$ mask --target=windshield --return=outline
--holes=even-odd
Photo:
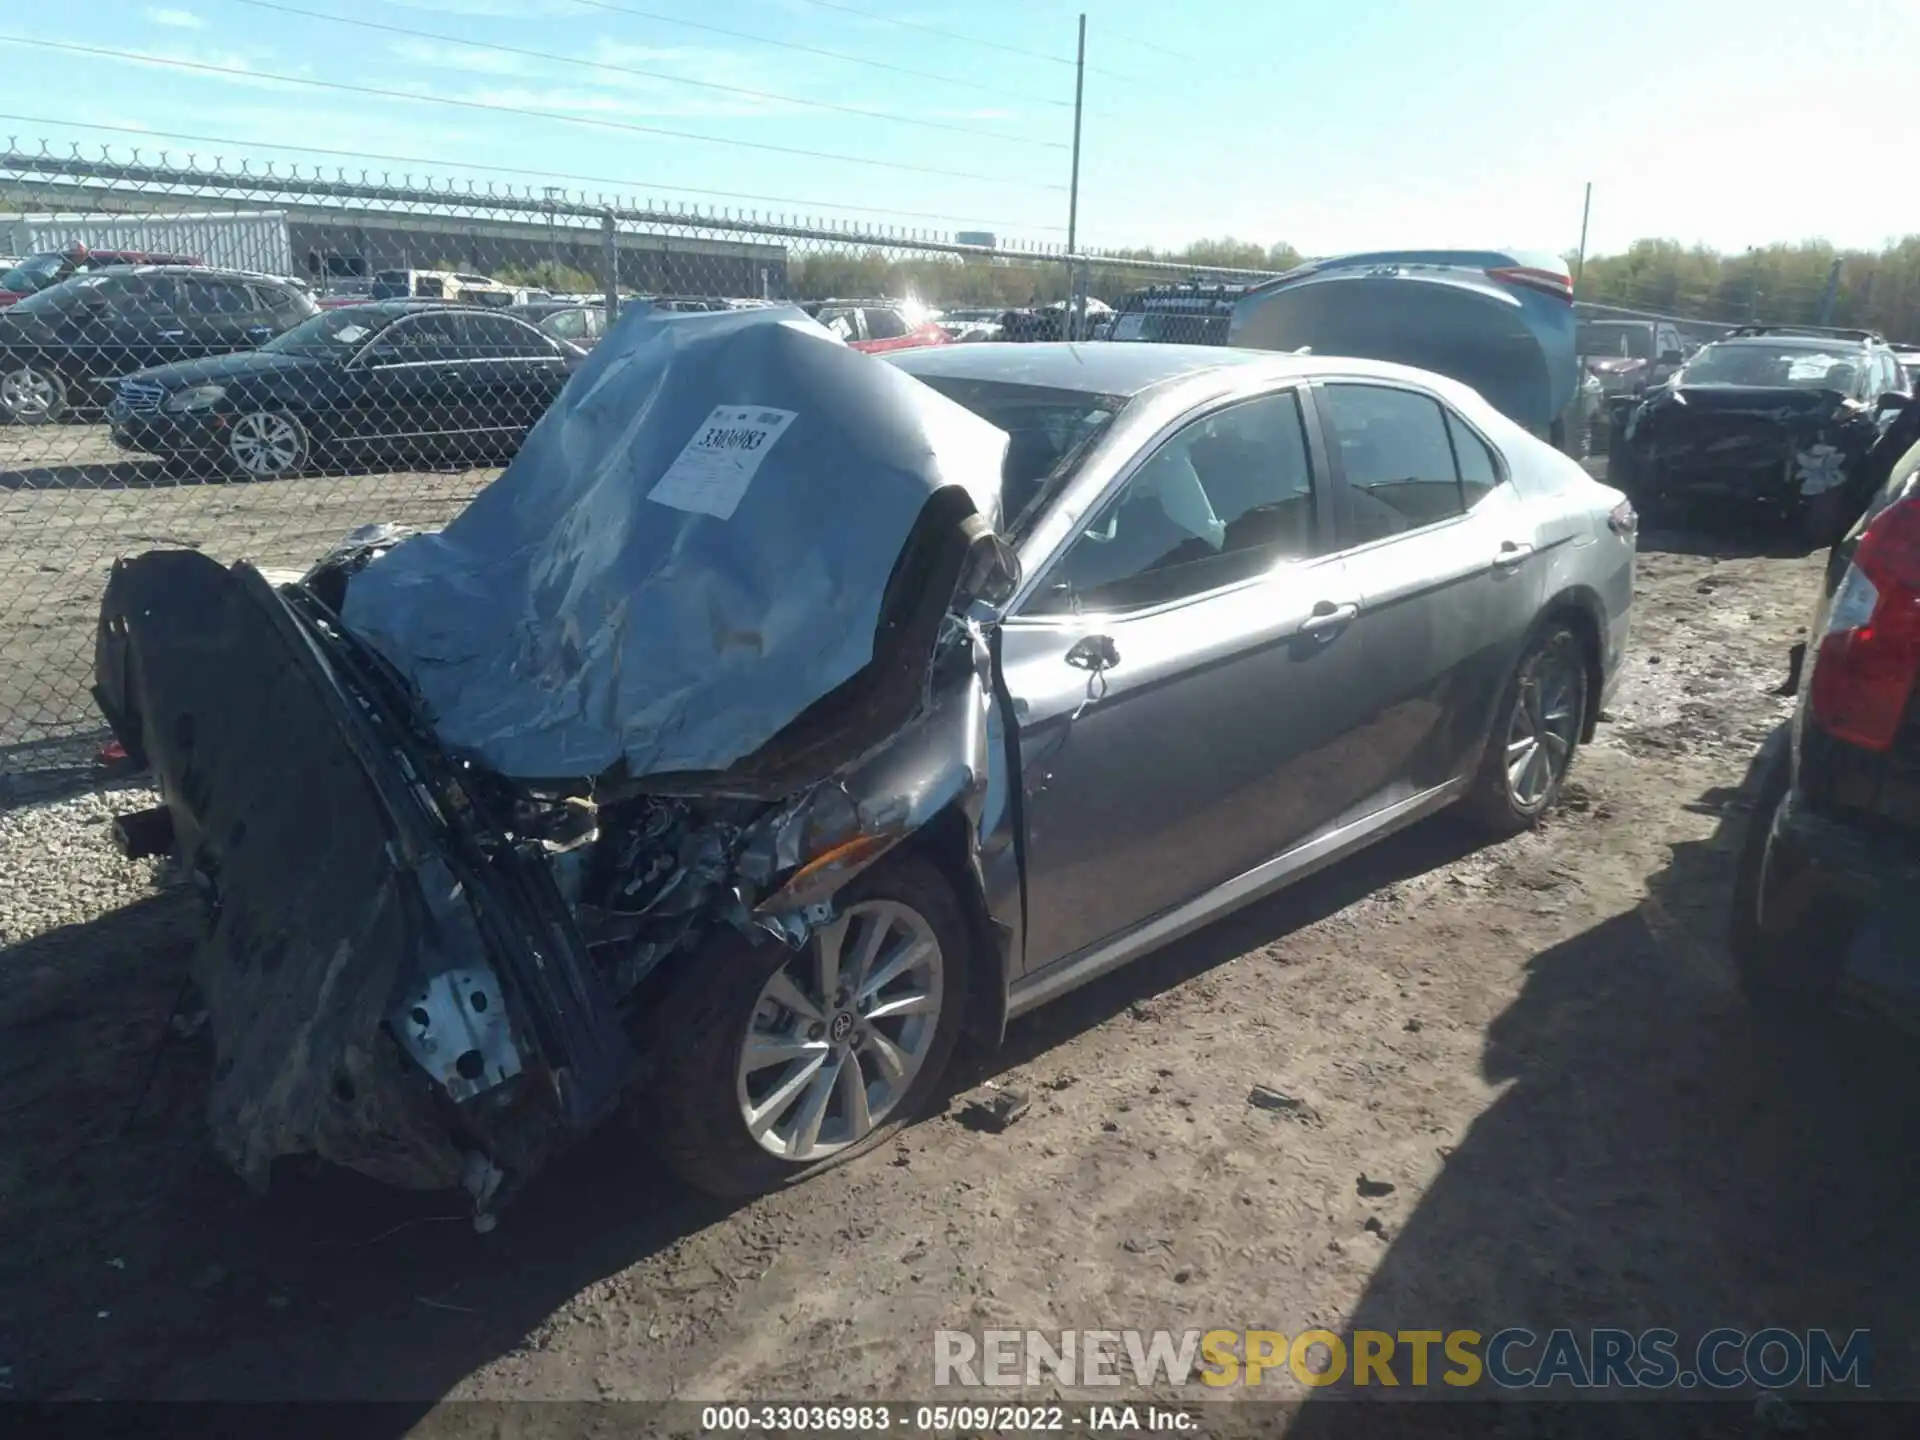
[[[1577,352],[1584,357],[1649,359],[1653,357],[1651,327],[1630,323],[1593,322],[1579,325],[1577,335]]]
[[[1865,356],[1820,348],[1759,344],[1707,345],[1683,370],[1678,383],[1689,386],[1719,385],[1840,391],[1843,395],[1857,392],[1866,369]]]
[[[918,379],[1007,433],[1009,441],[1003,469],[1002,514],[1006,519],[1005,532],[1014,537],[1024,533],[1052,493],[1067,479],[1127,402],[1121,397],[1000,382],[922,375]]]
[[[0,279],[0,290],[26,295],[38,292],[57,281],[66,262],[63,256],[50,254],[31,258],[8,270]]]
[[[381,310],[359,307],[344,307],[326,311],[310,318],[259,347],[264,352],[295,355],[348,357],[397,317]]]

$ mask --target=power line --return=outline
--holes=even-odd
[[[971,90],[984,94],[1070,109],[1071,103],[1064,100],[1052,100],[1008,88],[987,85],[884,61],[649,11],[615,3],[610,0],[573,0],[583,6],[634,18],[666,24],[885,71]]]
[[[233,0],[237,4],[325,22],[573,66],[580,66],[736,95],[819,109],[998,141],[1060,150],[1067,148],[1064,143],[870,110],[838,103],[793,96],[622,65],[385,24],[381,22],[323,13],[263,0]]]
[[[1008,45],[1000,42],[915,21],[858,8],[831,0],[800,0],[806,4],[912,30],[1001,52],[1065,66],[1071,68],[1077,63],[1074,59]],[[1140,77],[1131,76],[1089,65],[1086,70],[1130,83],[1150,83]]]
[[[659,127],[453,97],[438,96],[154,56],[135,52],[0,34],[0,44],[102,57],[202,73],[215,74],[492,113],[508,114],[619,132],[653,135],[703,143],[945,178],[963,179],[1052,191],[1064,190],[1064,186],[1028,180],[1013,180],[971,172],[962,172],[756,141],[728,139]]]
[[[1072,67],[1075,63],[1074,59],[1021,48],[911,20],[861,9],[832,0],[801,0],[806,4],[966,43],[1005,53]]]
[[[289,144],[275,144],[276,150],[364,161],[437,167],[444,172],[463,170],[520,177],[625,187],[630,194],[669,193],[708,197],[715,200],[815,207],[816,213],[832,210],[954,223],[1005,226],[1063,234],[1065,227],[971,215],[965,216],[742,193],[716,191],[637,180],[510,167],[422,157],[346,151]],[[78,122],[59,118],[0,113],[0,120],[56,127],[69,127],[197,143],[253,147],[254,141],[95,122]],[[215,171],[208,179],[259,180],[259,175],[224,176]],[[476,194],[475,200],[483,201],[488,197]]]

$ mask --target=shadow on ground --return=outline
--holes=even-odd
[[[284,1399],[314,1397],[405,1400],[376,1423],[399,1435],[422,1409],[489,1361],[512,1350],[579,1291],[725,1216],[726,1208],[672,1186],[632,1134],[616,1123],[535,1182],[491,1236],[479,1237],[450,1197],[400,1195],[341,1172],[291,1176],[265,1200],[253,1200],[209,1150],[204,1123],[209,1057],[200,1041],[166,1038],[199,918],[191,897],[176,891],[0,953],[0,1365],[11,1366],[12,1397]],[[1004,1049],[961,1059],[946,1096],[1015,1065],[1165,989],[1377,889],[1463,855],[1477,843],[1475,832],[1441,818],[1062,1000],[1014,1029]]]
[[[1452,1150],[1436,1183],[1390,1233],[1350,1330],[1530,1329],[1543,1338],[1553,1327],[1677,1330],[1682,1370],[1692,1368],[1691,1344],[1713,1327],[1870,1330],[1873,1394],[1913,1398],[1920,1389],[1913,1339],[1920,1331],[1920,1236],[1911,1217],[1920,1174],[1920,1118],[1911,1102],[1920,1073],[1913,1046],[1866,1020],[1808,1018],[1772,1033],[1739,1000],[1724,951],[1725,904],[1752,775],[1731,806],[1724,790],[1701,798],[1726,815],[1714,838],[1678,845],[1640,907],[1537,955],[1520,995],[1489,1029],[1482,1061],[1485,1079],[1509,1087]],[[1364,1413],[1330,1391],[1306,1406],[1292,1436],[1349,1435]],[[1605,1434],[1681,1433],[1673,1407],[1605,1407]],[[1751,1425],[1756,1389],[1744,1386],[1739,1407],[1681,1407]],[[1539,1345],[1513,1352],[1517,1364],[1537,1363]],[[1542,1398],[1568,1398],[1569,1384]]]

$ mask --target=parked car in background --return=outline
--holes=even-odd
[[[1235,304],[1248,292],[1246,286],[1195,282],[1145,287],[1123,298],[1105,334],[1111,341],[1180,344],[1226,344]]]
[[[438,302],[391,301],[322,312],[252,352],[160,366],[123,378],[107,411],[116,444],[188,467],[212,465],[244,478],[264,480],[295,475],[320,460],[356,466],[412,459],[471,464],[498,464],[512,455],[561,390],[585,353],[505,313]]]
[[[1909,383],[1909,388],[1920,394],[1920,349],[1896,347],[1894,352],[1896,361],[1900,363]]]
[[[485,275],[463,272],[403,269],[375,273],[367,293],[370,300],[409,299],[433,299],[508,309],[519,302],[520,292]]]
[[[1911,386],[1889,347],[1872,331],[1753,325],[1700,349],[1669,381],[1646,394],[1610,436],[1609,475],[1645,515],[1684,506],[1707,507],[1723,518],[1749,519],[1768,513],[1799,525],[1811,544],[1832,545],[1865,507],[1876,477],[1870,458],[1886,459],[1881,442],[1911,394]]]
[[[1920,933],[1920,631],[1920,442],[1906,447],[1858,520],[1831,552],[1806,645],[1792,657],[1798,699],[1794,718],[1763,746],[1750,775],[1755,800],[1736,870],[1731,919],[1732,950],[1744,990],[1761,1010],[1796,1028],[1836,1001],[1864,1002],[1910,1024],[1920,1016],[1920,976],[1913,967],[1914,937]]]
[[[1599,378],[1607,396],[1642,390],[1661,383],[1686,360],[1686,347],[1678,329],[1671,322],[1630,319],[1588,319],[1577,322],[1576,353],[1589,370]]]
[[[109,268],[139,265],[199,266],[199,257],[123,250],[95,250],[79,243],[57,251],[37,254],[16,263],[0,276],[0,307],[12,306],[28,296],[50,288],[75,275]]]
[[[880,1144],[931,1100],[963,1031],[992,1044],[1009,1021],[1457,800],[1499,831],[1529,827],[1550,807],[1624,660],[1636,553],[1630,508],[1457,382],[1371,361],[1165,346],[932,345],[875,360],[809,336],[787,311],[623,320],[507,472],[436,536],[362,538],[289,587],[189,550],[153,552],[117,565],[100,610],[96,697],[129,758],[151,766],[169,808],[121,830],[176,852],[229,922],[205,927],[193,965],[221,1057],[209,1110],[216,1146],[249,1176],[303,1150],[414,1189],[465,1189],[482,1215],[563,1147],[638,1097],[659,1155],[689,1182],[728,1195],[785,1184]]]
[[[964,343],[976,343],[1000,338],[1004,311],[998,308],[960,308],[945,312],[939,323],[953,341]]]
[[[1407,250],[1373,252],[1312,261],[1248,290],[1233,307],[1229,344],[1371,358],[1427,369],[1470,385],[1511,420],[1568,454],[1582,454],[1586,449],[1579,415],[1581,367],[1577,358],[1571,275],[1563,261],[1553,255],[1516,251]]]
[[[537,321],[538,327],[551,337],[588,349],[597,344],[606,330],[606,312],[604,306],[572,305],[552,309]]]
[[[281,279],[202,267],[136,266],[85,271],[0,311],[0,416],[17,424],[48,423],[77,410],[96,410],[107,403],[119,378],[155,365],[252,349],[297,326],[316,313],[317,305],[305,290]]]
[[[948,333],[939,325],[923,317],[916,308],[891,300],[832,299],[805,303],[801,308],[856,350],[878,353],[953,343]]]

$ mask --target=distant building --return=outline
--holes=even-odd
[[[996,248],[997,237],[994,232],[978,231],[955,232],[954,243],[959,245],[980,247],[986,249]]]

